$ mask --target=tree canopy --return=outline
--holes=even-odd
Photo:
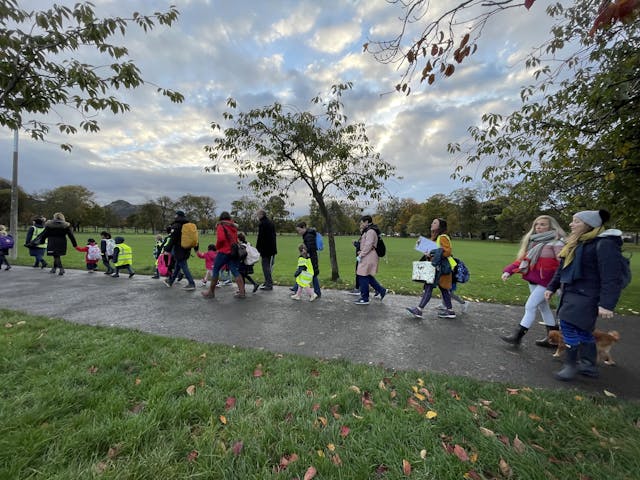
[[[28,11],[21,9],[17,0],[0,0],[0,125],[13,129],[24,129],[35,139],[44,139],[52,125],[67,134],[77,133],[78,128],[95,133],[100,128],[95,117],[96,112],[107,110],[117,114],[129,110],[129,105],[110,94],[113,90],[137,88],[146,83],[135,63],[128,58],[126,46],[110,43],[111,37],[119,34],[124,36],[132,23],[147,32],[158,25],[171,26],[178,18],[178,11],[172,5],[167,12],[156,12],[152,15],[142,15],[136,12],[129,19],[118,17],[96,18],[93,4],[89,2],[77,3],[73,8],[57,5],[43,11]],[[54,123],[46,116],[57,106],[66,106],[80,114],[82,119],[77,126],[62,120]],[[91,49],[105,55],[105,65],[90,65],[75,58],[85,49]],[[157,87],[158,92],[175,102],[183,102],[183,96],[178,92]],[[62,149],[71,149],[69,144],[63,144]]]
[[[266,198],[276,194],[286,199],[297,187],[303,187],[317,203],[320,213],[325,220],[329,241],[333,281],[339,277],[333,234],[334,230],[328,206],[328,201],[339,196],[352,200],[365,197],[369,201],[380,198],[384,193],[384,182],[394,174],[395,167],[384,161],[369,143],[364,123],[349,123],[342,102],[342,93],[352,87],[351,83],[333,85],[327,98],[319,96],[312,99],[312,104],[323,108],[319,114],[287,107],[277,102],[271,105],[236,114],[232,111],[224,112],[224,120],[231,124],[206,149],[213,164],[207,170],[216,171],[226,164],[232,164],[240,177],[239,186],[246,179],[250,189]],[[227,103],[231,110],[235,109],[237,103],[231,99]],[[211,127],[217,132],[222,128],[220,124],[214,122]]]

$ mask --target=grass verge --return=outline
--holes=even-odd
[[[170,339],[126,330],[90,327],[0,310],[2,330],[0,337],[0,479],[143,479],[176,478],[220,479],[365,478],[420,478],[633,479],[640,470],[640,404],[614,398],[480,382],[468,379],[413,371],[397,372],[375,367]]]

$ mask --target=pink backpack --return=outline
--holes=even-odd
[[[171,262],[171,253],[163,253],[159,255],[157,262],[157,266],[158,272],[160,276],[169,276],[169,269]]]

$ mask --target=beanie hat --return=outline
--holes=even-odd
[[[575,214],[581,221],[593,228],[596,228],[601,226],[603,222],[599,211],[595,210],[588,211],[582,211]]]
[[[184,217],[185,216],[185,212],[181,210],[177,210],[175,213],[176,216]]]

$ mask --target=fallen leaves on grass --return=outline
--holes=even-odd
[[[374,408],[374,404],[371,392],[365,391],[362,396],[361,398],[362,404],[365,409],[370,410]]]
[[[186,389],[186,391],[187,395],[192,396],[195,394],[196,389],[195,385],[189,385]]]
[[[342,425],[340,429],[340,436],[342,436],[344,438],[348,436],[350,432],[350,428],[347,426]]]
[[[225,410],[230,410],[234,408],[236,404],[236,398],[232,396],[229,397],[228,396],[225,402]]]
[[[314,478],[316,476],[317,472],[316,468],[312,466],[310,466],[305,473],[303,480],[310,480]]]
[[[241,441],[236,441],[232,447],[232,451],[235,456],[239,456],[241,453],[243,449],[243,442]]]
[[[402,470],[404,475],[406,476],[410,476],[412,471],[412,468],[410,462],[409,462],[405,459],[403,459],[402,462]]]
[[[507,462],[504,459],[500,458],[499,463],[499,468],[501,473],[504,477],[511,478],[511,477],[513,473],[511,468]]]
[[[432,410],[430,410],[426,412],[425,417],[428,419],[433,419],[437,417],[438,413]]]
[[[465,449],[459,445],[457,444],[456,444],[453,449],[453,454],[457,456],[460,461],[466,462],[470,460],[468,455]]]
[[[518,435],[516,435],[513,441],[513,447],[516,452],[520,454],[524,453],[524,452],[526,448],[525,444],[519,439]]]
[[[256,378],[262,377],[263,375],[262,365],[260,364],[258,364],[254,370],[253,373],[253,377]]]
[[[187,455],[187,460],[188,462],[192,462],[196,461],[199,455],[199,452],[196,450],[191,450]]]
[[[275,466],[273,469],[274,473],[278,473],[283,471],[286,470],[289,465],[299,459],[298,455],[295,453],[294,453],[287,455],[283,455],[280,459],[279,465]]]

